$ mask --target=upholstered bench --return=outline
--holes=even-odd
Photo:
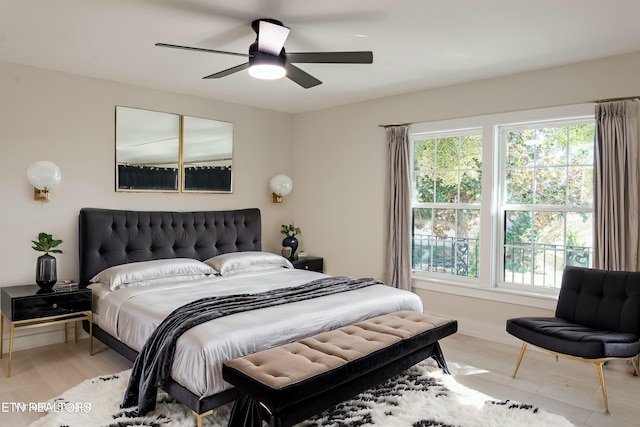
[[[229,426],[260,426],[263,418],[273,427],[283,427],[290,426],[345,400],[402,372],[425,358],[433,357],[444,372],[448,371],[438,340],[457,332],[457,321],[417,312],[401,311],[377,317],[287,344],[228,361],[223,366],[223,378],[238,389],[239,395],[231,415]]]

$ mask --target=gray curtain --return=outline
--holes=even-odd
[[[639,191],[638,130],[638,99],[596,104],[596,125],[595,150],[594,233],[594,267],[611,270],[638,271],[638,246],[640,233],[638,216],[639,202]]]
[[[409,142],[409,126],[392,126],[386,128],[386,133],[388,150],[387,179],[388,204],[387,209],[387,223],[385,236],[386,250],[385,256],[386,262],[385,280],[388,285],[398,288],[407,290],[411,290],[411,172]]]

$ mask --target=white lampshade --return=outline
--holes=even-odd
[[[61,182],[61,172],[59,167],[54,163],[50,161],[37,161],[31,164],[27,170],[27,177],[30,183],[37,189],[47,191],[55,188]]]
[[[270,181],[270,188],[272,192],[279,196],[286,196],[291,192],[292,188],[292,179],[285,175],[277,175],[272,177]]]

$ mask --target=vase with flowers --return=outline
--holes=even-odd
[[[298,239],[294,236],[301,235],[301,230],[292,223],[288,224],[283,224],[281,228],[281,234],[285,234],[285,237],[282,242],[283,250],[282,252],[285,257],[292,261],[296,259],[296,251],[298,247]]]
[[[62,240],[54,239],[51,234],[42,232],[38,234],[38,240],[32,240],[33,249],[40,252],[45,252],[45,254],[38,257],[36,269],[36,282],[43,290],[49,290],[54,286],[57,281],[57,271],[56,258],[49,254],[52,253],[60,254],[63,252],[59,249],[55,249],[62,243]]]

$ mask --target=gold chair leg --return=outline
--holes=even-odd
[[[605,408],[605,413],[606,415],[610,415],[606,388],[604,377],[603,364],[603,362],[598,362],[600,363],[595,363],[596,367],[597,367],[603,396],[604,400]]]
[[[631,362],[633,366],[634,370],[634,375],[639,376],[640,376],[640,373],[637,362],[636,361],[634,358],[631,358]]]
[[[203,418],[213,413],[213,410],[210,410],[204,413],[200,414],[199,414],[192,410],[193,415],[196,417],[196,427],[202,427],[203,425]]]
[[[514,372],[512,377],[515,378],[520,365],[524,355],[527,347],[527,343],[525,342],[524,341],[518,358]]]

